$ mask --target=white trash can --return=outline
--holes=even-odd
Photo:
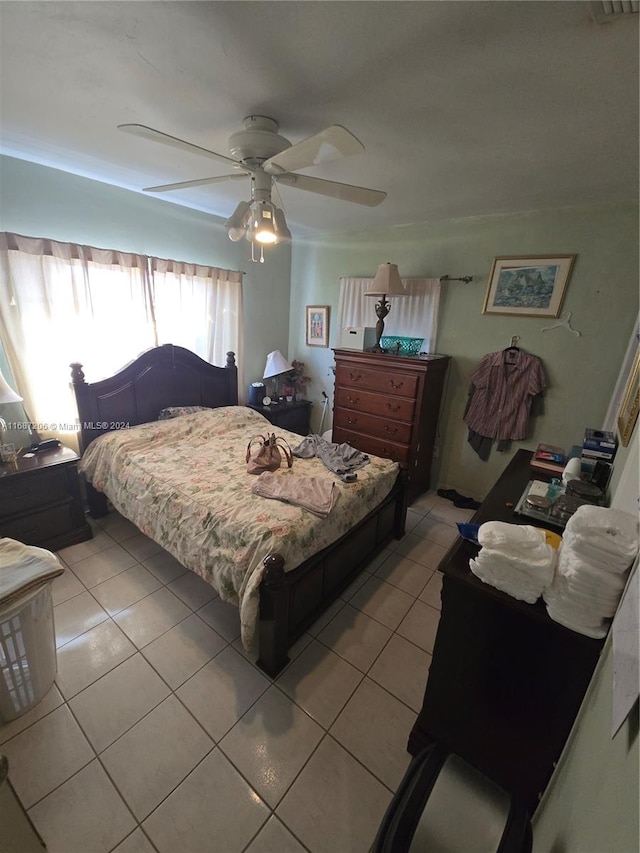
[[[56,675],[57,665],[52,596],[52,581],[48,580],[40,586],[27,592],[0,611],[0,726],[26,712],[41,700],[53,684]]]

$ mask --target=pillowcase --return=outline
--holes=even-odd
[[[182,415],[186,415],[202,411],[210,410],[211,407],[199,406],[190,406],[168,407],[161,410],[158,416],[157,420],[171,419]]]

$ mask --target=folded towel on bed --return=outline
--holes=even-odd
[[[10,538],[0,538],[0,605],[4,607],[19,599],[28,592],[44,584],[63,573],[64,569],[56,556],[50,551],[33,546],[29,546]]]
[[[320,517],[326,517],[333,508],[339,496],[339,492],[334,482],[314,477],[298,476],[294,474],[270,472],[265,472],[260,475],[252,488],[252,492],[265,498],[278,500],[304,508]]]

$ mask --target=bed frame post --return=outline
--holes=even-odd
[[[258,666],[270,676],[275,677],[289,661],[287,654],[288,640],[288,615],[289,603],[288,588],[285,583],[284,559],[278,554],[267,555],[263,562],[265,570],[260,587],[259,648]]]

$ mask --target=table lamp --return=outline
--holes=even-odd
[[[269,379],[273,380],[272,393],[275,398],[278,394],[278,382],[277,377],[284,373],[290,372],[294,368],[284,357],[278,349],[268,354],[263,375],[263,379]]]
[[[390,304],[387,300],[387,296],[394,297],[404,297],[408,295],[403,286],[398,271],[397,265],[389,263],[384,263],[379,265],[373,281],[364,294],[369,297],[381,297],[375,308],[378,319],[376,325],[376,344],[368,351],[373,352],[383,352],[380,342],[384,329],[384,321],[390,310]]]

